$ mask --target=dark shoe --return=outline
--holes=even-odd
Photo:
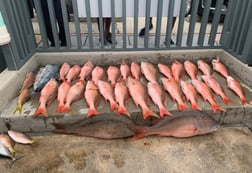
[[[139,33],[139,36],[142,37],[145,35],[145,28],[142,28]],[[153,24],[150,24],[149,30],[152,30],[153,28]]]
[[[107,42],[111,44],[112,44],[112,33],[110,31],[106,37]],[[115,44],[117,44],[117,41],[115,39]]]

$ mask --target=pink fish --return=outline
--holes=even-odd
[[[223,100],[223,101],[226,105],[230,102],[232,101],[226,96],[226,95],[224,91],[217,81],[211,76],[202,75],[202,78],[207,85],[217,94],[215,95],[219,95]]]
[[[186,109],[189,107],[184,103],[183,99],[183,95],[180,87],[177,82],[173,79],[162,78],[162,82],[165,90],[169,93],[173,100],[174,101],[176,100],[178,105],[176,106],[178,106],[178,110],[180,111],[184,109]]]
[[[127,78],[130,74],[130,69],[128,65],[126,64],[124,60],[123,61],[120,67],[120,70],[122,78],[122,82],[124,82],[128,79]]]
[[[130,113],[128,111],[125,106],[125,102],[128,103],[129,99],[129,95],[127,87],[124,84],[120,83],[116,83],[115,90],[115,98],[116,102],[120,103],[119,104],[117,112],[117,115],[122,114],[124,114],[130,117]]]
[[[225,77],[229,76],[229,74],[226,68],[220,61],[219,57],[216,58],[218,59],[213,59],[212,61],[213,69],[218,72],[224,77],[227,78]]]
[[[198,70],[195,64],[194,64],[188,60],[187,59],[184,63],[184,67],[187,73],[190,77],[192,79],[197,79]]]
[[[84,96],[89,107],[89,112],[88,110],[87,118],[91,117],[91,116],[99,114],[98,110],[96,108],[99,104],[101,98],[101,94],[100,96],[98,88],[93,81],[88,81],[86,88],[86,90],[84,94]]]
[[[146,79],[150,82],[158,84],[158,78],[159,76],[158,72],[152,64],[145,62],[141,62],[141,71],[144,75]]]
[[[232,77],[231,76],[227,76],[227,87],[231,89],[236,94],[240,97],[241,103],[243,106],[245,103],[249,104],[249,103],[246,98],[243,90],[241,85]]]
[[[110,103],[110,107],[111,111],[115,110],[117,108],[117,104],[115,100],[114,90],[111,85],[107,82],[106,81],[98,80],[98,88],[101,94],[107,102],[107,99]]]
[[[184,77],[185,71],[183,66],[180,62],[176,61],[173,63],[172,62],[171,68],[172,74],[176,82],[179,83],[180,79],[182,79]]]
[[[66,77],[68,83],[70,83],[74,80],[77,79],[77,78],[79,74],[81,69],[78,65],[74,65],[69,71]]]
[[[66,102],[62,111],[63,112],[72,112],[71,108],[70,107],[70,106],[73,102],[78,100],[82,98],[84,95],[85,86],[83,82],[84,81],[80,81],[76,83],[75,83],[69,90],[67,94],[65,99],[66,101]]]
[[[216,113],[217,109],[218,110],[225,112],[226,112],[226,110],[220,106],[215,102],[215,99],[210,89],[204,82],[197,80],[192,80],[192,83],[194,87],[197,91],[199,93],[200,93],[202,97],[205,102],[208,100],[209,103],[211,104],[213,112]]]
[[[212,70],[211,66],[210,66],[202,60],[199,60],[197,61],[198,69],[202,70],[200,71],[205,75],[209,75],[207,76],[212,75]]]
[[[107,70],[108,80],[108,82],[111,82],[111,86],[114,87],[115,87],[115,85],[118,80],[120,76],[120,71],[117,67],[113,66],[109,66]]]
[[[35,142],[35,141],[31,139],[27,136],[22,133],[12,130],[8,130],[8,135],[16,142],[22,144],[34,144]]]
[[[166,97],[165,93],[161,87],[157,84],[156,84],[149,82],[148,82],[147,86],[147,90],[149,95],[152,99],[153,103],[159,107],[159,111],[161,119],[164,115],[168,115],[171,116],[172,114],[167,110],[165,106],[166,104]]]
[[[40,104],[35,114],[35,118],[36,117],[40,114],[42,114],[46,117],[48,117],[48,114],[46,109],[46,105],[50,105],[53,102],[57,95],[58,83],[55,79],[50,79],[41,91],[41,94],[39,100],[39,104]]]
[[[65,78],[68,73],[70,69],[70,65],[69,64],[65,62],[61,67],[60,72],[60,76],[59,80],[61,81],[65,81]]]
[[[140,67],[137,63],[133,62],[131,64],[131,70],[130,68],[133,77],[137,80],[140,80],[141,75],[141,71]]]
[[[92,74],[92,82],[93,80],[96,85],[97,85],[98,80],[105,80],[106,76],[105,72],[103,68],[99,66],[97,66],[93,69]]]
[[[187,101],[189,101],[190,99],[191,104],[191,108],[194,109],[201,110],[198,106],[198,96],[197,92],[193,86],[189,83],[185,82],[186,81],[181,80],[181,87],[183,92],[186,97]]]
[[[147,104],[149,98],[148,97],[147,93],[145,89],[141,83],[141,82],[137,80],[130,77],[128,77],[128,84],[129,92],[137,108],[139,104],[141,108],[143,113],[143,118],[145,119],[149,116],[153,116],[159,118],[159,116],[151,110],[150,109]]]
[[[88,59],[87,63],[85,63],[81,69],[81,71],[79,75],[79,80],[82,80],[83,81],[90,76],[94,67],[93,63],[89,60]]]
[[[35,74],[32,72],[28,72],[30,73],[27,73],[21,89],[19,93],[20,94],[21,94],[23,90],[28,89],[34,84],[35,80]]]
[[[66,96],[68,92],[71,87],[71,86],[68,82],[64,82],[59,86],[58,91],[57,98],[58,104],[59,102],[57,109],[56,107],[56,112],[60,113],[63,112],[65,101]]]
[[[161,64],[159,62],[158,66],[160,73],[161,73],[167,77],[169,79],[173,78],[172,73],[170,69],[167,65]]]

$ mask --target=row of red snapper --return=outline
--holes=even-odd
[[[226,110],[217,104],[211,89],[222,98],[225,104],[227,104],[232,101],[226,95],[223,89],[216,80],[212,76],[213,70],[219,72],[227,81],[227,87],[234,91],[240,98],[242,104],[248,103],[245,97],[242,87],[229,73],[225,66],[220,62],[219,58],[212,60],[212,67],[202,60],[198,60],[197,66],[188,60],[184,61],[184,65],[177,61],[171,64],[171,69],[166,65],[162,64],[158,64],[159,73],[152,64],[142,61],[140,66],[136,63],[132,62],[130,67],[124,62],[119,67],[113,66],[109,66],[107,70],[108,82],[106,81],[106,74],[103,68],[99,66],[95,67],[91,61],[88,61],[82,68],[76,64],[72,67],[66,63],[61,66],[60,73],[60,81],[64,81],[60,84],[54,79],[50,80],[41,91],[41,95],[39,101],[39,107],[34,116],[41,114],[48,116],[46,106],[51,104],[57,96],[58,105],[56,112],[60,113],[67,112],[71,112],[70,105],[75,101],[80,99],[84,96],[89,107],[87,117],[99,114],[96,108],[100,101],[102,95],[106,101],[110,101],[110,107],[111,111],[117,110],[117,114],[131,115],[124,105],[128,102],[130,94],[137,107],[140,105],[145,120],[149,116],[159,117],[159,116],[150,109],[148,105],[150,96],[155,105],[159,106],[159,113],[161,117],[172,114],[166,108],[166,95],[164,90],[168,91],[173,100],[177,100],[178,111],[189,108],[184,101],[184,95],[191,103],[191,108],[201,110],[197,104],[198,100],[198,96],[197,92],[202,96],[204,101],[208,101],[211,105],[214,113],[218,110],[226,112]],[[142,73],[148,81],[147,92],[140,80]],[[184,76],[185,70],[191,79],[191,83],[181,80]],[[164,91],[159,83],[160,76],[159,72],[166,76],[161,79]],[[203,74],[201,77],[203,81],[198,80],[198,68]],[[72,85],[70,84],[77,79],[79,81]],[[29,79],[29,74],[25,77]],[[127,88],[125,83],[127,80]]]

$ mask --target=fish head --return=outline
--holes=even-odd
[[[198,120],[194,122],[196,123],[194,124],[197,130],[196,134],[204,134],[209,133],[215,131],[220,127],[216,120],[211,117],[212,116],[204,115],[200,115],[199,117],[198,115]]]

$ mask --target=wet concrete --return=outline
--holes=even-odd
[[[112,173],[117,172],[126,173],[130,172],[151,173],[156,172],[160,173],[165,172],[203,172],[207,173],[218,172],[252,172],[252,133],[247,127],[230,127],[228,128],[222,128],[211,134],[183,139],[179,139],[168,137],[148,137],[137,141],[133,141],[129,138],[116,140],[103,140],[92,138],[61,135],[52,135],[48,134],[33,137],[38,143],[34,146],[28,146],[17,144],[15,147],[16,149],[24,152],[24,157],[16,162],[11,170],[8,170],[9,159],[0,159],[0,166],[1,172],[42,172],[54,173],[83,172],[95,172]]]

